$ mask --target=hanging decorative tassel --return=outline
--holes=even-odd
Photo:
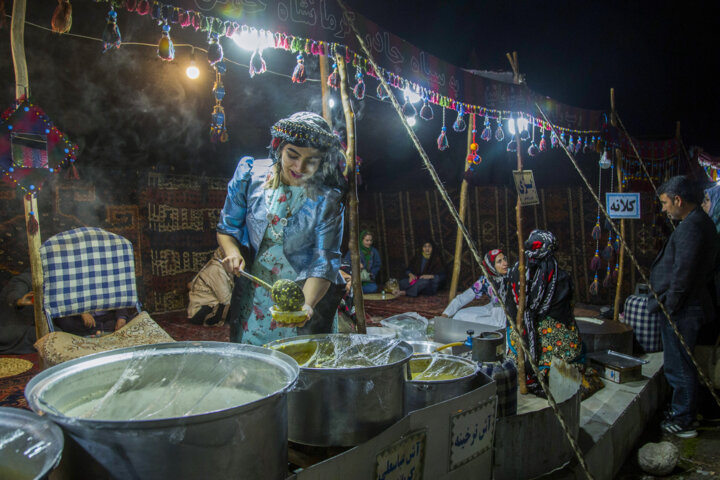
[[[598,250],[597,249],[593,258],[590,263],[590,270],[594,271],[598,271],[601,265],[601,259],[600,259]]]
[[[117,14],[112,6],[106,18],[106,25],[102,35],[103,47],[103,53],[114,47],[119,48],[121,44],[121,35],[117,23]]]
[[[558,136],[556,134],[554,130],[551,134],[551,148],[558,148],[559,140]]]
[[[499,142],[504,140],[505,136],[504,137],[504,132],[502,126],[502,119],[500,115],[497,120],[497,127],[495,133],[495,139]]]
[[[467,157],[467,162],[471,165],[477,165],[481,163],[482,159],[477,153],[478,148],[478,144],[476,142],[476,117],[474,114],[470,116],[472,139],[471,143],[469,147],[469,153]]]
[[[215,64],[216,78],[213,89],[213,94],[216,100],[211,117],[210,134],[211,132],[211,142],[216,143],[219,141],[223,143],[227,142],[229,137],[226,128],[224,108],[222,106],[222,101],[225,95],[225,91],[221,76],[226,72],[225,62],[219,62]]]
[[[533,157],[537,155],[539,153],[539,149],[535,142],[535,127],[533,124],[532,129],[532,140],[530,146],[529,146],[527,151],[529,156]]]
[[[611,267],[609,263],[606,271],[606,275],[603,281],[603,287],[608,288],[611,286],[612,282],[612,278]]]
[[[174,46],[169,34],[170,28],[166,21],[162,28],[162,35],[158,45],[157,53],[160,58],[165,61],[170,61],[174,60],[175,51],[174,50]]]
[[[413,104],[409,101],[407,96],[405,96],[405,103],[403,104],[402,111],[404,116],[407,117],[414,117],[417,113],[417,111]]]
[[[585,141],[583,148],[583,153],[587,153],[594,149],[595,138],[593,135],[588,143],[587,138],[586,136]]]
[[[562,144],[567,146],[565,137],[565,133],[563,132],[561,132],[560,135],[559,140]]]
[[[521,142],[522,141],[526,141],[530,139],[530,133],[527,127],[528,125],[528,121],[524,118],[522,117],[518,119],[518,126],[521,126],[519,134]]]
[[[458,115],[453,125],[453,130],[457,132],[462,132],[466,130],[467,126],[464,120],[464,109],[461,103],[458,108]]]
[[[512,136],[512,138],[508,143],[506,147],[506,151],[511,152],[517,152],[517,134]]]
[[[296,58],[297,62],[292,74],[292,82],[301,84],[306,81],[306,76],[304,62],[304,58],[301,52]]]
[[[267,69],[266,63],[262,55],[262,51],[259,49],[254,51],[250,59],[249,72],[250,77],[253,78],[256,74],[260,74],[264,73]]]
[[[34,211],[30,211],[28,215],[27,226],[27,231],[29,235],[33,236],[38,233],[39,229],[39,225],[35,215]]]
[[[600,220],[598,215],[596,223],[591,233],[591,237],[595,240],[597,241],[601,238],[601,233]]]
[[[574,146],[574,151],[577,156],[583,149],[583,145],[582,138],[579,136],[578,136],[576,144]]]
[[[615,237],[612,243],[613,248],[616,253],[620,251],[621,245],[619,239],[616,237]]]
[[[357,84],[353,87],[353,94],[357,100],[363,100],[365,95],[365,86],[363,78],[363,74],[361,68],[356,66],[356,72],[355,76],[357,80]]]
[[[211,66],[213,66],[222,61],[224,55],[223,50],[218,38],[217,34],[211,33],[208,37],[208,42],[209,42],[207,54],[208,61]]]
[[[618,278],[619,274],[619,265],[617,262],[613,271],[612,278],[613,276],[613,281],[616,282]]]
[[[597,273],[594,275],[594,279],[589,288],[589,291],[590,295],[594,296],[598,295],[599,285]]]
[[[547,151],[548,147],[547,146],[546,133],[543,131],[540,142],[539,146],[539,150],[542,151]]]
[[[67,33],[71,29],[72,21],[72,7],[69,0],[58,0],[58,5],[55,10],[52,17],[51,22],[52,31],[61,34]]]
[[[424,120],[429,121],[433,119],[434,118],[434,114],[432,109],[430,106],[427,98],[425,98],[424,103],[420,111],[420,117]]]
[[[382,101],[386,100],[390,97],[382,84],[383,83],[378,83],[376,90],[377,97]]]
[[[608,242],[606,246],[603,250],[601,256],[602,254],[602,258],[609,262],[612,258],[615,252],[612,245],[612,235],[608,235]]]
[[[150,2],[147,0],[139,0],[136,6],[135,11],[140,15],[147,15],[150,11]]]
[[[70,167],[67,174],[67,178],[71,180],[79,180],[80,178],[77,170],[74,164],[74,159],[70,158]]]
[[[569,151],[572,153],[574,153],[574,146],[575,146],[574,142],[574,138],[572,134],[570,136],[569,134],[568,147]]]
[[[327,81],[327,85],[332,88],[336,90],[338,89],[339,85],[339,75],[338,70],[337,63],[333,63],[332,67],[332,71],[328,77]]]
[[[442,113],[442,125],[441,132],[437,140],[438,150],[443,151],[449,148],[449,144],[446,133],[445,118],[445,109],[443,106]]]
[[[486,114],[484,124],[484,128],[482,133],[481,134],[481,139],[488,142],[491,140],[492,136],[492,131],[490,122],[489,115]]]

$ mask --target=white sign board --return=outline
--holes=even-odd
[[[375,478],[378,480],[401,480],[422,479],[425,453],[426,435],[425,430],[421,430],[409,434],[391,445],[376,456],[376,474]]]
[[[539,200],[532,170],[525,170],[519,171],[515,170],[513,173],[516,190],[520,200],[520,204],[523,206],[536,205],[540,203]]]
[[[606,193],[606,210],[611,218],[628,219],[641,219],[640,198],[640,193]]]
[[[471,460],[492,447],[493,434],[496,417],[496,406],[495,397],[472,409],[461,412],[451,417],[450,460],[450,470],[453,470],[459,466]]]

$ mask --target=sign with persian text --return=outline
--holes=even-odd
[[[640,200],[640,193],[606,193],[606,205],[605,207],[610,217],[620,219],[641,219]]]
[[[450,471],[473,459],[492,447],[496,415],[496,396],[472,409],[463,411],[451,417],[450,460]]]
[[[386,448],[377,455],[375,479],[380,480],[409,480],[413,479],[418,480],[423,478],[423,469],[426,445],[426,434],[425,430],[420,430],[409,434]]]

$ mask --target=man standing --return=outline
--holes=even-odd
[[[693,182],[687,176],[675,176],[663,184],[657,191],[664,212],[673,220],[680,222],[653,262],[650,277],[651,286],[663,303],[691,351],[696,343],[698,331],[703,324],[713,318],[713,307],[709,287],[718,250],[718,242],[713,222],[700,207]],[[647,309],[658,318],[664,352],[664,371],[667,380],[673,390],[670,410],[666,414],[666,419],[661,425],[662,430],[682,438],[691,438],[697,436],[696,425],[696,407],[699,383],[696,369],[659,306],[654,296],[650,296]]]

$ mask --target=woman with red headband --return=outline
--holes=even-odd
[[[508,261],[501,249],[493,249],[486,253],[483,260],[483,265],[489,276],[482,275],[470,288],[458,295],[449,303],[442,316],[457,319],[489,324],[500,327],[505,327],[505,316],[502,310],[493,308],[500,307],[498,297],[503,297],[504,284],[503,280],[508,271]],[[490,297],[490,302],[485,306],[465,307],[468,303],[485,296]]]

